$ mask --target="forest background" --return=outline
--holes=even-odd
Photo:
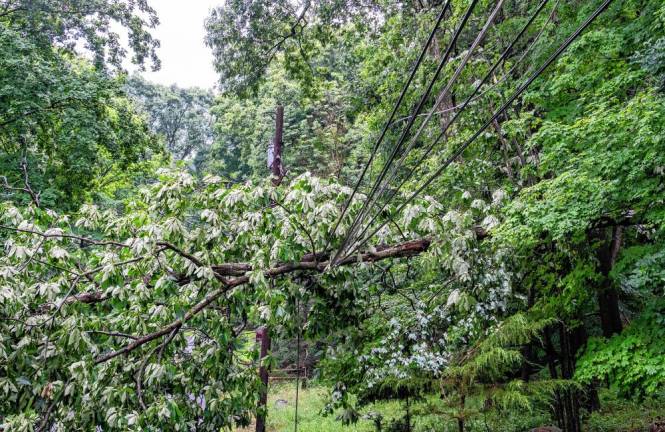
[[[151,34],[159,19],[146,0],[0,0],[0,241],[0,430],[208,430],[247,425],[261,412],[258,350],[248,342],[248,330],[269,326],[275,350],[262,364],[307,366],[316,381],[330,389],[322,414],[338,416],[339,425],[357,422],[365,407],[387,398],[400,401],[405,413],[373,420],[379,430],[488,430],[515,430],[555,424],[566,432],[664,427],[649,407],[664,407],[665,359],[665,250],[663,240],[665,217],[665,4],[656,0],[614,0],[504,111],[499,108],[603,2],[574,0],[524,1],[329,0],[296,2],[229,0],[212,11],[204,24],[219,76],[219,91],[158,85],[121,69],[126,58],[140,67],[159,68],[158,43]],[[275,131],[275,106],[285,107],[281,185],[273,185],[265,159]]]

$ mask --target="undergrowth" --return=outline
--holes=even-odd
[[[299,432],[376,432],[379,417],[382,432],[398,431],[397,425],[405,416],[405,403],[397,401],[387,401],[370,404],[361,410],[358,422],[347,427],[333,416],[323,416],[321,412],[327,400],[328,390],[320,386],[313,386],[306,389],[301,389],[299,399]],[[650,423],[665,417],[665,395],[640,402],[628,401],[617,398],[616,394],[608,389],[600,392],[603,409],[585,418],[583,430],[587,432],[646,432]],[[513,410],[501,412],[493,411],[469,421],[464,429],[469,432],[519,432],[528,431],[534,427],[554,424],[546,407],[541,407],[530,412]],[[457,432],[457,421],[446,414],[443,405],[437,396],[433,395],[425,400],[411,406],[413,432]],[[295,399],[295,384],[279,384],[271,386],[269,400],[268,432],[294,431]],[[479,408],[482,400],[473,398],[469,403],[470,407]],[[237,432],[254,431],[253,426]]]

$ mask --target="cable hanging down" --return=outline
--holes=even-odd
[[[450,127],[461,115],[470,103],[475,100],[481,89],[493,75],[496,70],[500,65],[510,54],[515,45],[526,32],[546,5],[549,0],[543,0],[537,9],[514,39],[511,42],[498,59],[475,88],[474,90],[460,106],[453,118],[448,122],[435,139],[425,150],[421,156],[409,172],[396,189],[394,189],[376,213],[357,238],[362,238],[384,209],[396,195],[398,192],[427,158],[435,146],[444,138],[446,133]],[[400,163],[405,157],[404,155]]]
[[[552,64],[589,25],[602,13],[606,10],[613,0],[605,0],[557,49],[525,83],[521,85],[493,115],[490,119],[455,151],[418,189],[409,196],[406,201],[399,206],[396,212],[398,214],[419,195],[438,177],[451,165],[453,161],[459,157],[484,131],[495,120]],[[364,245],[381,229],[389,222],[385,220],[367,236],[357,243],[346,256],[352,255],[357,250]]]
[[[465,13],[452,38],[447,47],[446,51],[442,57],[433,76],[428,85],[414,113],[402,133],[389,158],[389,160],[384,166],[361,210],[360,215],[365,209],[368,201],[375,192],[386,173],[391,161],[394,160],[402,145],[406,136],[410,130],[428,98],[439,75],[446,64],[460,35],[472,14],[474,9],[479,0],[473,0]],[[340,255],[347,246],[350,238],[349,233],[353,232],[356,228],[358,218],[356,217],[342,243],[331,261],[334,264],[338,259]]]
[[[357,215],[358,222],[354,227],[354,231],[350,231],[349,235],[351,239],[355,236],[364,219],[371,212],[372,208],[384,193],[389,184],[395,177],[399,169],[403,164],[410,151],[414,148],[418,139],[422,133],[446,95],[449,94],[455,82],[462,72],[468,63],[476,49],[485,36],[496,16],[501,9],[503,4],[503,0],[499,0],[482,28],[469,48],[460,63],[442,91],[440,93],[436,100],[415,134],[409,141],[401,156],[381,185],[376,185],[378,192],[367,198],[364,208],[365,211]],[[446,131],[452,123],[450,120],[445,126]],[[391,165],[395,158],[388,160],[387,165]]]
[[[398,110],[426,54],[429,47],[430,46],[443,19],[450,6],[450,0],[447,0],[443,7],[427,40],[424,45],[420,54],[414,65],[404,86],[395,104],[390,116],[373,148],[369,158],[363,169],[359,178],[354,187],[353,191],[344,204],[341,214],[337,219],[333,229],[324,248],[326,251],[330,243],[330,239],[335,235],[340,224],[359,188],[388,130],[391,125]]]

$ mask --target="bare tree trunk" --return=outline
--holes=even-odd
[[[259,396],[259,400],[258,407],[259,411],[256,418],[256,432],[266,432],[267,401],[269,378],[268,368],[261,364],[259,371],[259,375],[262,382],[262,387]],[[265,327],[261,327],[256,332],[256,339],[257,343],[260,343],[260,362],[267,356],[271,344],[269,330]]]
[[[521,372],[521,377],[522,381],[527,382],[530,380],[530,376],[532,372],[532,364],[534,356],[533,344],[529,342],[521,348],[521,353],[523,357],[523,362]],[[527,305],[529,309],[532,308],[535,302],[535,291],[534,286],[530,285],[528,290]]]
[[[563,391],[564,421],[563,428],[565,432],[581,432],[581,425],[579,415],[579,396],[577,391],[571,388],[569,388]],[[561,351],[560,361],[561,363],[561,378],[571,380],[574,374],[575,354],[574,350],[571,346],[571,335],[562,324],[559,328]]]
[[[623,226],[617,226],[613,228],[611,240],[603,239],[603,244],[601,244],[598,253],[598,258],[602,280],[597,292],[597,297],[603,334],[606,338],[622,332],[622,324],[619,306],[619,298],[617,290],[612,281],[609,275],[616,261],[622,241],[623,233]],[[603,232],[601,237],[606,237],[607,233]]]
[[[465,406],[465,401],[466,397],[463,393],[460,397],[460,414],[458,418],[458,431],[460,432],[464,432],[465,427],[465,423],[463,415],[463,413]]]
[[[552,340],[552,331],[550,327],[547,327],[544,332],[544,347],[546,354],[548,367],[551,378],[555,380],[559,379],[559,375],[556,366],[556,359],[559,357],[554,347]],[[562,428],[564,424],[564,408],[561,399],[560,391],[556,391],[554,395],[554,413],[557,423]]]

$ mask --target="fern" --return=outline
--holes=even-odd
[[[498,325],[472,348],[457,357],[456,361],[447,369],[442,380],[442,385],[452,389],[456,395],[447,397],[446,401],[453,409],[450,415],[458,420],[462,430],[466,420],[479,412],[466,409],[465,402],[468,396],[481,395],[487,401],[486,406],[503,410],[514,409],[532,411],[537,401],[550,402],[557,392],[576,385],[567,381],[552,380],[527,383],[521,380],[508,380],[509,374],[522,364],[525,360],[520,350],[520,346],[539,339],[544,328],[554,323],[554,319],[532,319],[524,313],[517,313]]]

